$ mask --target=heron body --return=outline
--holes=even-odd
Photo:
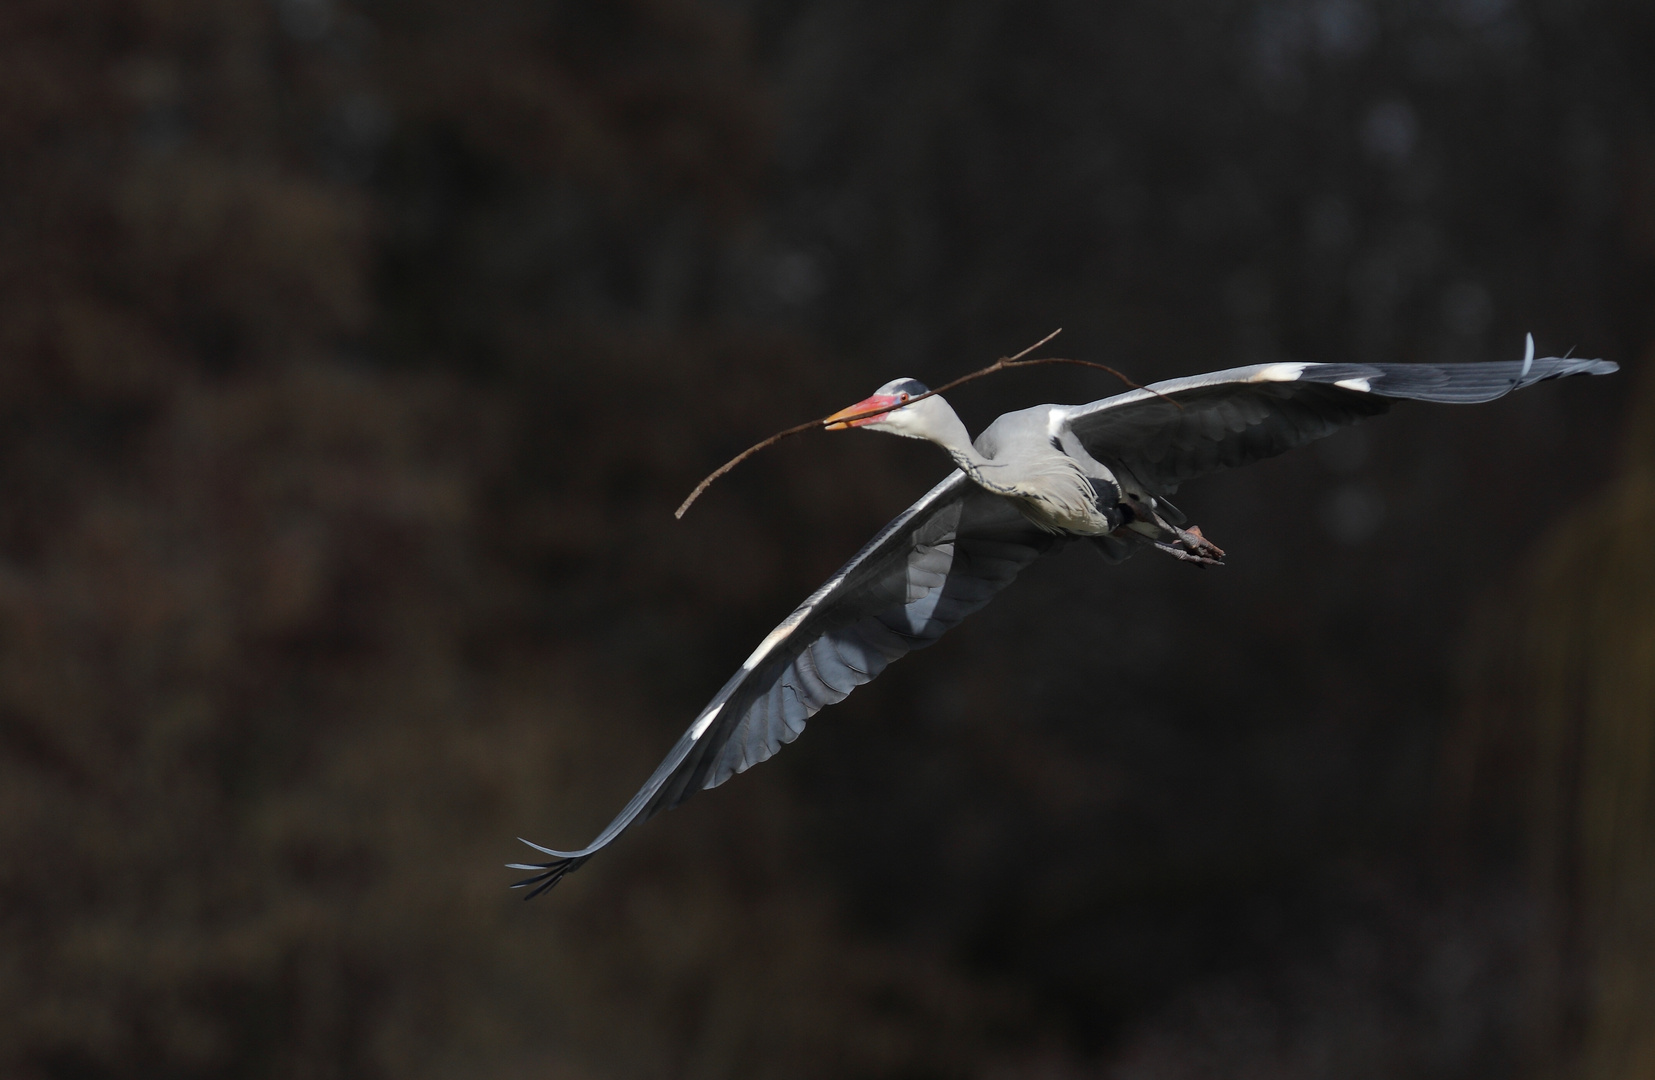
[[[1006,499],[1035,527],[1061,537],[1099,539],[1129,530],[1103,549],[1119,560],[1131,551],[1118,546],[1126,537],[1145,538],[1179,557],[1211,565],[1222,553],[1195,530],[1186,532],[1162,515],[1163,503],[1123,471],[1121,475],[1091,455],[1068,421],[1075,407],[1045,405],[1001,414],[974,442],[952,408],[941,396],[932,396],[919,381],[903,377],[886,384],[868,398],[830,417],[830,430],[875,425],[890,433],[934,442],[948,452],[959,471],[977,487]],[[862,420],[857,417],[894,406],[892,410]],[[1172,518],[1182,518],[1166,504]]]
[[[1525,361],[1446,365],[1277,363],[1166,381],[1083,405],[1045,405],[1002,414],[974,440],[948,403],[913,379],[897,379],[830,419],[830,430],[863,427],[933,442],[949,455],[956,469],[885,528],[767,636],[698,716],[634,797],[596,839],[582,849],[563,851],[529,844],[551,858],[543,863],[510,865],[535,874],[515,884],[538,896],[634,824],[771,756],[801,733],[808,718],[879,675],[892,660],[932,643],[1007,585],[1025,565],[1072,542],[1090,542],[1115,562],[1146,546],[1201,565],[1216,565],[1225,555],[1166,500],[1182,483],[1198,476],[1268,458],[1385,411],[1398,399],[1461,404],[1490,401],[1520,387],[1564,376],[1613,373],[1618,365],[1602,360],[1532,357],[1532,341]]]

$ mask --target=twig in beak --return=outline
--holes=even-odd
[[[829,423],[847,424],[877,416],[944,392],[974,380],[1008,369],[1045,364],[1065,364],[1095,368],[1112,374],[1132,389],[1145,389],[1115,369],[1106,365],[1075,359],[1053,357],[1024,359],[1030,353],[1047,344],[1061,332],[1061,327],[1011,357],[1003,357],[991,365],[904,401],[848,416],[835,414],[801,424],[777,433],[743,451],[703,479],[676,510],[674,515],[678,520],[714,481],[754,454],[788,437],[814,429],[827,427]],[[1181,410],[1179,403],[1151,390]]]

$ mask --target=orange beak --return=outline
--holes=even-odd
[[[887,413],[879,412],[875,415],[863,415],[878,410],[887,410],[901,403],[901,398],[894,395],[873,395],[830,416],[825,429],[830,431],[843,430],[881,421]]]

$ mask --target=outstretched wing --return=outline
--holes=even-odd
[[[892,660],[931,643],[985,603],[1027,565],[1063,541],[1034,527],[1010,501],[983,490],[956,471],[893,521],[769,635],[700,714],[638,793],[591,844],[577,851],[560,851],[529,844],[553,858],[542,864],[511,864],[513,868],[540,872],[513,887],[534,886],[530,898],[546,890],[635,823],[677,805],[699,788],[710,788],[770,756],[799,735],[809,717],[877,676]]]
[[[1070,409],[1066,423],[1092,456],[1111,466],[1120,465],[1155,494],[1173,493],[1179,484],[1202,474],[1265,459],[1325,436],[1350,423],[1386,411],[1395,399],[1454,403],[1481,403],[1540,381],[1578,374],[1607,374],[1619,369],[1612,361],[1554,358],[1527,361],[1440,365],[1282,363],[1245,367],[1165,382]]]

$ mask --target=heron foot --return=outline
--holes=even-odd
[[[1168,531],[1175,535],[1175,542],[1166,542],[1158,539],[1152,542],[1157,548],[1183,561],[1188,561],[1200,566],[1221,566],[1226,553],[1205,537],[1198,526],[1192,526],[1187,530],[1163,522]]]

